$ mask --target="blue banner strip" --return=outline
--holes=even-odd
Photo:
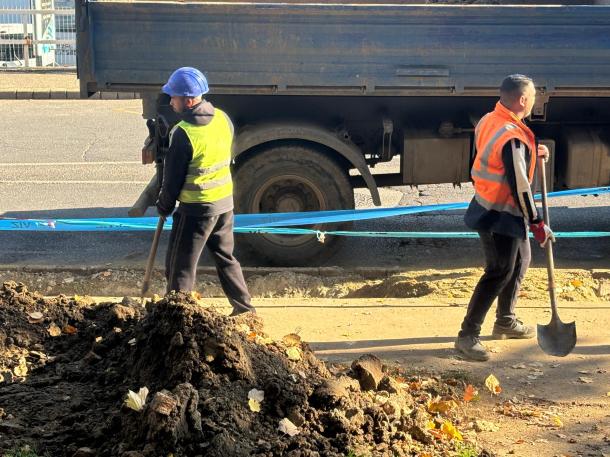
[[[430,212],[458,210],[467,208],[468,203],[451,203],[434,205],[346,210],[261,214],[240,214],[235,216],[235,231],[239,233],[252,233],[271,233],[270,229],[279,229],[292,230],[289,234],[300,234],[299,229],[290,229],[286,227],[367,220]],[[143,217],[139,218],[55,219],[14,219],[0,218],[0,231],[147,231],[156,229],[158,217]],[[610,193],[610,186],[593,188],[562,191],[550,193],[548,197],[559,197],[579,195],[598,195]],[[418,232],[361,232],[365,233],[420,233]],[[168,231],[171,227],[171,217],[165,227]],[[360,232],[346,232],[350,233],[362,233]]]

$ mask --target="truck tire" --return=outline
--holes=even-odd
[[[323,152],[300,144],[282,144],[257,153],[240,164],[234,175],[236,213],[261,213],[315,211],[354,208],[354,195],[347,171],[343,169]],[[316,236],[306,235],[250,234],[239,236],[248,246],[269,263],[280,266],[297,266],[318,264],[333,255],[340,246],[338,237],[326,237],[324,243],[319,242]],[[352,226],[351,222],[332,225],[325,225],[323,230],[347,230]],[[303,228],[321,229],[322,226],[308,226]]]

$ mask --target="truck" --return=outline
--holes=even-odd
[[[506,75],[520,73],[532,77],[537,87],[537,99],[529,123],[539,139],[552,150],[547,168],[552,190],[610,185],[610,5],[548,5],[541,3],[522,5],[411,4],[414,2],[344,1],[309,3],[303,1],[259,2],[80,0],[76,2],[77,66],[82,98],[100,92],[139,93],[150,134],[148,144],[160,168],[168,147],[168,133],[176,119],[159,90],[173,70],[186,65],[201,69],[212,87],[206,98],[229,114],[236,125],[233,169],[236,213],[302,212],[354,208],[354,188],[367,188],[375,205],[381,205],[379,191],[381,187],[469,182],[474,153],[474,125],[497,102],[499,84]],[[319,243],[313,235],[255,234],[243,240],[262,257],[279,266],[314,261],[333,252],[333,242]],[[129,213],[138,216],[155,201],[159,181],[154,178]],[[386,161],[394,164],[387,173],[372,173],[375,166]]]

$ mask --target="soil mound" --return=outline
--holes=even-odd
[[[349,367],[328,369],[295,334],[286,335],[281,341],[273,341],[264,334],[262,321],[253,314],[231,318],[199,305],[191,295],[173,294],[144,307],[129,298],[120,303],[93,304],[83,297],[45,299],[22,284],[6,281],[0,290],[0,455],[12,456],[26,445],[40,455],[145,457],[152,456],[325,456],[370,455],[377,456],[454,455],[457,449],[476,450],[476,445],[456,430],[464,420],[460,400],[463,383],[432,378],[426,381],[390,370],[372,355],[362,356]],[[125,402],[128,391],[133,391],[131,402]],[[144,387],[149,395],[136,395]]]

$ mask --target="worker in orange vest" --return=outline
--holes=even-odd
[[[505,77],[500,88],[500,99],[494,110],[483,117],[475,128],[476,155],[472,170],[475,194],[465,215],[465,224],[478,232],[483,246],[486,264],[485,271],[473,293],[455,345],[456,350],[470,359],[484,361],[489,359],[489,353],[481,343],[479,337],[484,319],[494,300],[498,299],[496,318],[492,334],[495,339],[514,338],[532,338],[535,334],[534,328],[523,323],[515,317],[515,307],[521,283],[530,262],[531,256],[528,234],[530,229],[536,240],[544,247],[548,241],[554,242],[553,233],[541,218],[535,205],[531,188],[538,155],[548,160],[549,151],[546,146],[538,144],[533,132],[522,120],[530,115],[535,102],[536,91],[532,78],[516,74]]]

